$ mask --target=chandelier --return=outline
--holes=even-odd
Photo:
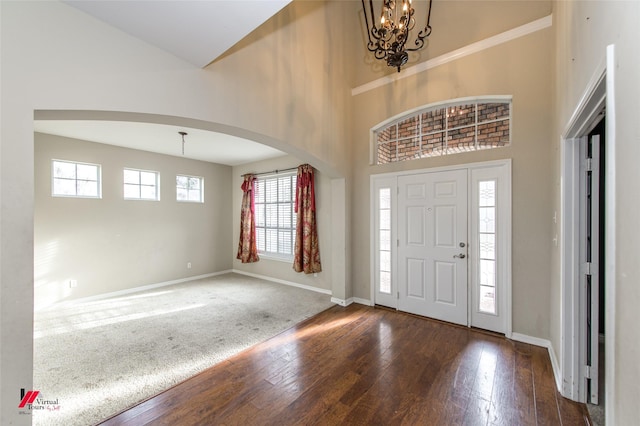
[[[408,62],[408,51],[417,51],[425,45],[425,40],[431,33],[430,19],[432,0],[428,0],[428,8],[426,14],[426,25],[416,36],[413,47],[405,46],[415,25],[414,16],[415,12],[410,0],[382,0],[382,6],[380,16],[380,26],[375,25],[373,0],[369,0],[369,13],[365,4],[365,0],[362,1],[368,38],[367,49],[372,52],[377,59],[385,59],[388,66],[396,67],[399,73],[402,66]]]

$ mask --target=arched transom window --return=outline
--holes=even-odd
[[[508,146],[511,142],[511,97],[493,98],[478,98],[453,101],[428,106],[385,122],[373,131],[374,153],[373,157],[375,165],[457,153]]]

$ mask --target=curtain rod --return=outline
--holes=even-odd
[[[291,167],[293,168],[289,168],[280,170],[277,169],[272,171],[257,173],[246,173],[241,175],[241,177],[243,177],[251,174],[255,176],[270,174],[277,174],[283,172],[291,171],[296,170],[299,168],[297,167]]]

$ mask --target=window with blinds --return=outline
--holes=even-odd
[[[271,176],[259,177],[256,182],[254,198],[256,225],[256,239],[259,254],[289,260],[293,260],[293,253],[296,224],[296,215],[294,210],[296,183],[296,172],[281,174]]]

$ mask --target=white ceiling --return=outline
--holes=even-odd
[[[198,67],[204,67],[221,55],[288,4],[292,0],[164,0],[160,1],[142,0],[63,0],[63,2],[133,36],[162,49]],[[182,156],[182,143],[178,130],[187,132],[184,157],[233,166],[246,163],[286,155],[282,151],[248,140],[220,133],[190,128],[148,123],[88,120],[35,120],[35,131],[44,133],[170,155]]]
[[[199,67],[203,67],[210,63],[286,6],[291,0],[145,0],[63,0],[63,2],[131,35],[162,49]]]
[[[36,132],[45,133],[77,139],[125,147],[135,149],[205,161],[232,166],[286,155],[281,151],[255,142],[221,133],[178,126],[139,122],[106,121],[92,120],[34,120],[34,128]],[[188,133],[185,137],[184,156],[182,152],[182,138],[178,131],[184,131]]]

